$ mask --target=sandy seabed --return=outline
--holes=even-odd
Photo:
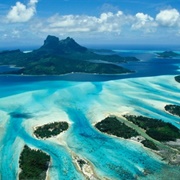
[[[23,144],[27,144],[34,148],[38,148],[49,153],[52,157],[52,166],[58,168],[53,168],[48,171],[49,176],[53,179],[59,178],[64,179],[68,177],[78,179],[84,177],[77,170],[72,162],[72,156],[69,150],[73,151],[74,153],[91,162],[96,173],[101,177],[106,177],[112,179],[129,179],[137,177],[143,177],[143,173],[147,168],[151,175],[144,177],[150,179],[154,177],[160,177],[160,170],[164,164],[156,155],[144,149],[140,144],[107,136],[102,134],[93,128],[93,124],[100,121],[109,115],[113,115],[120,116],[126,114],[141,115],[163,120],[171,123],[180,129],[180,118],[171,115],[164,111],[165,104],[175,104],[179,105],[180,93],[180,84],[175,81],[173,76],[159,76],[155,77],[134,78],[129,79],[115,80],[104,82],[89,82],[49,81],[13,84],[9,90],[8,94],[1,97],[0,102],[1,114],[0,125],[1,132],[0,145],[0,169],[1,177],[4,178],[8,176],[12,179],[16,178],[18,170],[18,158],[22,150]],[[65,132],[55,138],[51,138],[47,140],[39,140],[34,137],[33,132],[35,127],[45,124],[59,121],[65,121],[70,124],[70,128]],[[23,114],[28,114],[28,118],[22,119],[11,117],[12,112]],[[170,167],[165,167],[166,171],[173,173]],[[9,87],[3,86],[1,90],[7,91]],[[9,149],[7,156],[4,156],[4,152]],[[16,155],[12,154],[16,148]],[[53,154],[57,152],[57,157]],[[117,156],[121,157],[118,161]],[[113,156],[107,156],[108,153]],[[151,167],[153,163],[155,167]],[[71,177],[68,176],[71,172]],[[155,171],[159,168],[158,172]]]

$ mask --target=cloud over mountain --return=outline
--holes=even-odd
[[[136,9],[120,6],[122,3],[107,3],[101,5],[103,6],[95,6],[97,11],[90,8],[92,4],[87,5],[87,3],[83,3],[83,7],[89,8],[89,11],[86,9],[81,10],[80,6],[76,6],[75,1],[64,1],[58,2],[59,6],[54,2],[48,1],[43,4],[43,1],[35,0],[16,0],[17,2],[12,6],[6,6],[6,11],[2,11],[0,14],[1,21],[0,22],[0,32],[1,36],[0,39],[14,39],[14,41],[24,38],[35,39],[42,39],[49,34],[62,37],[71,36],[77,38],[90,40],[93,39],[98,42],[102,40],[113,43],[115,42],[125,42],[134,41],[134,43],[141,41],[148,42],[152,39],[154,42],[161,41],[165,41],[169,42],[166,37],[173,38],[172,42],[180,38],[180,11],[178,7],[172,8],[174,6],[157,6],[160,7],[152,12],[147,9],[140,8]],[[75,5],[78,10],[73,10]],[[73,2],[74,7],[69,5]],[[144,6],[142,2],[141,6]],[[37,4],[39,5],[37,10]]]
[[[120,32],[121,30],[121,26],[125,23],[126,23],[125,19],[127,19],[126,15],[125,17],[122,11],[119,11],[116,13],[109,12],[100,14],[100,16],[99,17],[83,15],[61,15],[57,14],[51,17],[45,22],[43,23],[46,23],[46,28],[43,28],[43,31],[58,32],[105,32]]]

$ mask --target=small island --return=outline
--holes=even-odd
[[[180,83],[180,74],[179,76],[175,76],[175,80],[179,83]]]
[[[73,160],[73,161],[75,165],[82,174],[84,175],[85,179],[92,180],[90,179],[95,180],[100,180],[100,179],[95,171],[92,163],[86,159],[81,158],[76,154],[73,152],[71,152]]]
[[[171,124],[158,119],[155,119],[143,116],[128,115],[124,115],[121,117],[117,117],[112,115],[94,125],[100,131],[107,134],[112,135],[141,143],[143,146],[152,150],[166,161],[171,164],[178,165],[180,164],[180,158],[179,160],[180,153],[179,148],[180,130]]]
[[[167,105],[164,107],[166,111],[173,115],[179,116],[180,118],[180,106],[178,105]]]
[[[123,138],[127,139],[131,139],[135,140],[135,139],[139,142],[140,142],[146,147],[154,150],[158,150],[158,147],[151,141],[141,136],[140,135],[136,130],[128,126],[123,122],[122,122],[115,116],[110,116],[99,122],[94,126],[100,131],[111,135],[112,135]]]
[[[122,137],[126,139],[140,135],[135,131],[135,130],[127,126],[123,123],[119,121],[116,117],[110,116],[106,118],[100,122],[98,122],[95,126],[99,131],[112,135],[114,135],[118,137]]]
[[[175,57],[180,56],[180,54],[176,53],[172,51],[165,51],[161,53],[157,53],[157,57],[164,58],[171,58]]]
[[[158,119],[155,119],[147,117],[142,116],[128,115],[124,115],[125,118],[129,121],[140,127],[145,130],[147,135],[148,135],[152,138],[156,140],[161,142],[170,141],[175,141],[175,140],[180,138],[180,130],[176,127],[171,124]]]
[[[34,150],[30,148],[26,145],[25,145],[23,150],[20,156],[19,165],[21,170],[19,174],[19,180],[25,180],[29,179],[34,180],[39,180],[46,179],[46,172],[47,172],[50,161],[50,156],[43,152],[39,150]]]
[[[34,132],[35,136],[38,138],[47,138],[58,135],[59,134],[62,132],[67,130],[69,126],[67,122],[53,122],[55,123],[46,124],[42,126],[36,128]]]

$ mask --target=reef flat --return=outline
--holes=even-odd
[[[169,123],[164,122],[161,120],[146,117],[142,116],[127,115],[123,115],[123,117],[118,117],[112,116],[108,117],[101,121],[95,124],[95,127],[100,131],[104,133],[106,133],[110,135],[114,135],[118,137],[129,139],[136,141],[144,145],[144,146],[153,150],[167,161],[172,164],[180,165],[180,152],[178,147],[178,143],[177,142],[177,147],[175,146],[172,147],[168,142],[170,141],[174,141],[174,142],[180,139],[180,130],[174,126]]]
[[[133,123],[124,117],[124,115],[132,115],[137,117],[141,116],[153,119],[160,119],[180,129],[180,118],[164,111],[165,104],[179,104],[179,84],[174,79],[174,75],[168,76],[145,77],[96,82],[86,81],[82,82],[58,80],[52,81],[48,79],[41,81],[31,77],[29,81],[26,81],[21,77],[8,76],[8,81],[1,78],[1,83],[0,114],[1,118],[0,123],[0,154],[1,162],[0,171],[2,179],[6,179],[7,175],[10,179],[17,179],[19,167],[19,158],[25,144],[46,153],[50,156],[50,164],[48,168],[47,178],[66,179],[77,179],[81,180],[92,177],[102,179],[122,179],[120,180],[149,178],[154,179],[160,178],[164,179],[168,172],[174,178],[179,177],[179,139],[168,141],[158,141],[146,133],[146,130]],[[118,137],[99,131],[94,125],[112,115],[123,124],[136,131],[139,135],[128,138]],[[37,138],[34,133],[34,127],[40,127],[55,122],[59,122],[58,120],[69,123],[68,130],[55,136],[48,138]],[[149,142],[154,143],[159,150],[153,149]]]

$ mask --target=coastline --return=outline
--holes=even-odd
[[[127,140],[139,145],[141,145],[147,152],[151,151],[149,152],[153,153],[153,158],[155,154],[157,156],[156,158],[163,162],[167,164],[176,165],[180,165],[180,139],[176,139],[176,141],[171,141],[161,142],[154,139],[147,134],[145,130],[138,127],[139,128],[134,128],[139,134],[138,136],[129,138],[120,137],[109,133],[103,132],[102,132],[96,128],[97,131],[110,137],[127,141]],[[145,145],[141,142],[146,139],[150,140],[148,139],[150,138],[154,144],[158,147],[158,150],[155,150],[151,148],[144,146]],[[109,117],[116,117],[120,122],[125,124],[127,127],[130,122],[130,124],[132,123],[125,119],[123,116],[124,115],[118,116],[118,117],[114,115],[110,115]],[[101,120],[97,122],[92,124],[95,128],[95,126],[98,122],[102,122],[104,120]],[[138,129],[142,129],[143,133],[142,135],[139,130]],[[133,127],[129,126],[130,127],[132,128]],[[146,136],[143,135],[145,134]],[[126,123],[127,122],[129,123]]]
[[[34,122],[37,125],[38,122],[41,126],[41,122],[43,122],[43,120],[45,125],[47,121],[51,121],[54,122],[54,119],[61,119],[65,118],[67,120],[72,123],[67,116],[67,114],[65,113],[58,113],[53,114],[54,112],[51,110],[49,110],[53,112],[51,117],[46,115],[42,116],[42,114],[38,114],[38,117],[34,117],[32,118],[32,119],[28,119],[28,121],[33,121],[33,119],[34,118]],[[125,105],[121,110],[121,112],[120,113],[118,108],[117,112],[118,110],[117,114],[121,114],[122,110],[123,111],[125,115],[127,113],[131,113],[134,111],[138,116],[138,114],[137,110]],[[157,101],[156,105],[154,102],[156,101],[149,100],[151,101],[146,101],[146,98],[145,101],[151,104],[155,104],[155,108],[159,107],[157,108],[162,110],[162,106],[159,104],[164,104],[168,101],[166,99],[163,101]],[[152,78],[152,80],[148,78],[148,79],[143,78],[142,82],[146,80],[150,81],[151,82],[156,82],[156,86],[159,86],[158,81],[162,80],[165,81],[163,80],[169,79],[168,76],[165,77],[155,80]],[[105,106],[105,110],[106,114],[112,114],[112,110],[110,109],[108,113],[106,108]],[[103,113],[102,115],[100,111],[97,115],[96,112],[94,116],[104,116],[104,115]],[[104,91],[103,89],[103,94],[104,92],[108,100],[108,95]],[[172,80],[174,76],[173,75],[169,76],[171,77],[170,80]],[[173,81],[173,84],[177,85],[177,82],[175,81]],[[62,143],[65,147],[66,142],[62,142]],[[108,86],[112,84],[112,82],[110,82],[110,84],[108,83],[107,82]],[[165,84],[169,82],[169,80],[168,81],[163,84]],[[177,88],[178,89],[179,88],[179,84],[178,84]],[[169,98],[168,96],[168,100],[172,100]],[[64,133],[59,136],[66,134]],[[133,83],[136,82],[135,80]],[[146,86],[146,83],[142,83],[145,84]],[[120,81],[116,82],[119,83],[119,82]],[[116,85],[116,84],[117,83],[113,84]],[[172,84],[169,85],[172,86]],[[94,118],[90,117],[92,118],[91,120]],[[96,120],[98,119],[96,118],[95,118]],[[26,122],[23,123],[26,124]],[[123,81],[126,82],[128,81]],[[100,103],[102,102],[97,102]],[[45,117],[45,121],[44,120]],[[178,95],[178,92],[177,93]],[[59,112],[59,109],[58,110]],[[50,117],[52,118],[49,118]],[[28,125],[28,122],[27,123]]]
[[[71,155],[73,162],[77,170],[84,175],[86,179],[87,178],[90,180],[100,180],[94,170],[93,166],[89,161],[85,160],[82,158],[81,158],[73,152],[69,148],[66,142],[67,134],[68,128],[67,130],[62,132],[63,133],[58,134],[58,135],[47,138],[43,138],[43,140],[45,140],[47,139],[52,142],[56,144],[58,144],[65,147]],[[49,169],[48,167],[46,174],[46,180],[50,180],[51,179]],[[80,166],[79,162],[77,161],[82,160],[86,163],[82,166],[82,169]],[[49,167],[51,163],[52,162],[50,162]]]
[[[100,75],[104,76],[102,75],[107,76],[107,75],[110,76],[118,76],[122,75],[133,74],[137,72],[135,71],[131,71],[133,72],[119,73],[115,74],[99,73],[93,73],[77,72],[73,72],[69,73],[59,74],[55,75],[57,74],[51,75],[45,74],[37,75],[31,74],[33,75],[29,74],[4,74],[6,73],[2,74],[1,72],[0,76],[22,76],[27,77],[25,76],[34,77],[54,77],[58,76],[57,77],[61,76],[65,76],[74,74],[81,75]],[[18,68],[25,68],[23,67],[16,67]],[[2,65],[5,66],[10,66],[8,65]],[[15,67],[17,66],[13,66]]]
[[[41,179],[45,179],[47,174],[51,160],[51,156],[49,154],[42,150],[41,149],[33,148],[30,146],[25,144],[23,149],[21,153],[20,152],[19,163],[19,167],[18,178],[21,179],[28,178],[29,180],[30,176],[33,180],[34,178]]]

